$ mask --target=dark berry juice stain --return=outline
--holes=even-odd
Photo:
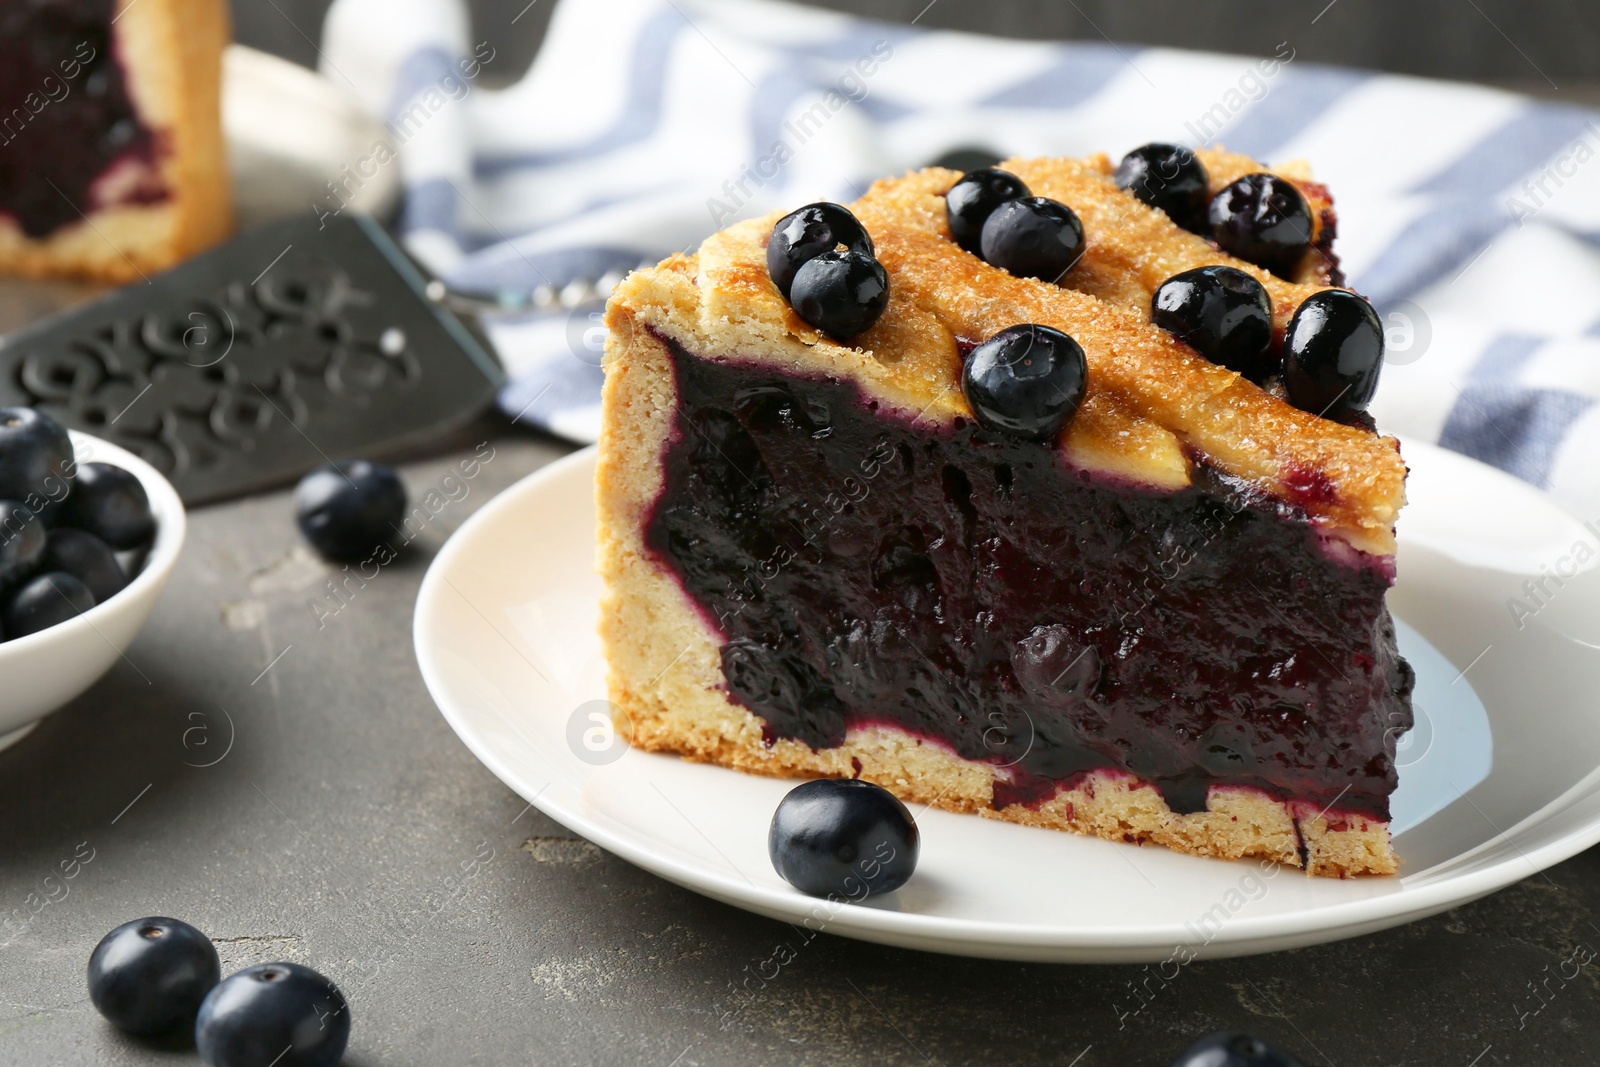
[[[952,430],[923,430],[867,401],[853,382],[782,378],[757,367],[698,359],[671,343],[681,404],[645,542],[724,637],[721,656],[728,694],[764,720],[767,739],[796,738],[816,748],[838,746],[852,725],[891,724],[1008,771],[995,803],[1038,803],[1090,769],[1117,769],[1154,783],[1177,811],[1203,810],[1209,785],[1229,782],[1338,811],[1387,818],[1395,740],[1411,723],[1411,670],[1397,654],[1385,598],[1387,568],[1332,563],[1296,511],[1200,465],[1190,489],[1168,493],[1109,483],[1068,467],[1051,447],[992,435],[961,419]]]
[[[140,122],[123,71],[114,52],[112,25],[114,0],[17,0],[0,4],[0,213],[15,220],[27,235],[40,239],[81,218],[96,207],[93,185],[115,165],[130,159],[150,167],[159,149],[156,137]],[[147,176],[121,196],[122,201],[151,202],[166,198],[165,189],[151,188]]]

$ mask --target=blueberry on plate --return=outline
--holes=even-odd
[[[1384,338],[1381,321],[1369,302],[1349,290],[1329,289],[1314,293],[1301,303],[1287,325],[1284,343],[1283,376],[1288,402],[1303,410],[1332,419],[1342,419],[1367,408],[1376,390],[1383,364]]]
[[[1170,1067],[1302,1067],[1299,1061],[1264,1041],[1251,1035],[1233,1032],[1219,1032],[1203,1038],[1188,1048],[1172,1063]]]
[[[946,194],[947,218],[952,237],[959,246],[974,254],[981,254],[981,232],[984,224],[997,207],[1004,203],[1032,195],[1025,183],[1015,175],[997,168],[985,167],[965,174]]]
[[[1179,226],[1197,233],[1204,233],[1207,227],[1207,213],[1209,176],[1203,163],[1187,148],[1173,144],[1156,142],[1143,145],[1125,154],[1115,171],[1114,180],[1118,187],[1129,192],[1146,205],[1163,211]]]
[[[333,982],[312,969],[293,963],[279,962],[253,966],[236,973],[214,987],[199,1008],[195,1039],[201,1059],[211,1067],[334,1067],[343,1056],[352,1027],[347,1002]]]
[[[64,572],[77,578],[85,584],[93,595],[97,604],[102,603],[126,587],[127,578],[110,547],[92,534],[72,528],[59,527],[50,531],[46,541],[40,566],[43,570]]]
[[[786,298],[790,298],[795,276],[803,265],[822,253],[835,251],[839,245],[872,258],[875,252],[870,235],[852,213],[844,206],[829,202],[819,202],[804,206],[780,219],[771,232],[766,252],[768,269],[773,282]]]
[[[30,509],[13,500],[0,500],[0,589],[12,587],[34,572],[40,564],[46,550],[47,532],[43,523]]]
[[[892,892],[911,878],[919,853],[919,832],[909,810],[886,789],[866,781],[850,779],[824,779],[805,783],[790,791],[779,804],[769,828],[768,851],[774,867],[785,880],[807,895],[860,900],[870,895]]]
[[[15,639],[44,630],[69,620],[95,606],[97,600],[84,582],[68,573],[53,571],[38,575],[23,584],[11,594],[0,609],[0,624],[7,639]]]
[[[138,548],[150,542],[155,534],[156,524],[145,489],[133,473],[103,461],[79,465],[71,492],[58,514],[57,524],[83,530],[96,536],[114,549],[123,550]]]
[[[159,1034],[193,1022],[205,997],[220,979],[219,957],[211,941],[195,927],[172,918],[150,917],[126,923],[109,932],[92,951],[87,970],[89,994],[97,1010],[120,1030],[139,1035]]]
[[[1004,329],[973,349],[963,368],[962,387],[980,425],[989,430],[1038,441],[1053,442],[1064,425],[1073,418],[1085,395],[1088,367],[1083,350],[1071,336],[1046,326],[1024,324]]]
[[[363,560],[400,530],[407,506],[406,490],[397,474],[391,467],[361,459],[324,465],[305,476],[296,488],[295,503],[298,526],[314,548],[328,559],[353,562]]]
[[[0,497],[28,503],[31,496],[37,501],[59,499],[73,474],[74,451],[66,429],[53,419],[30,407],[0,408]]]
[[[1152,297],[1151,321],[1176,336],[1212,362],[1230,368],[1259,384],[1273,368],[1267,355],[1273,333],[1271,298],[1263,285],[1249,274],[1229,266],[1211,265],[1182,272],[1163,282]]]
[[[1253,173],[1242,176],[1220,191],[1210,200],[1209,217],[1213,239],[1222,250],[1284,276],[1298,263],[1310,246],[1313,232],[1312,216],[1308,202],[1291,181],[1268,173]]]
[[[847,339],[868,329],[878,320],[887,305],[889,293],[889,278],[883,266],[869,254],[853,250],[824,252],[803,264],[795,276],[791,291],[791,302],[797,314],[810,325],[838,339]]]

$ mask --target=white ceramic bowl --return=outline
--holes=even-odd
[[[74,699],[100,678],[122,655],[149,616],[174,567],[186,534],[185,510],[173,486],[152,466],[120,447],[86,434],[71,432],[78,463],[106,462],[133,472],[145,489],[157,524],[157,534],[138,571],[124,590],[76,618],[33,634],[0,643],[0,750],[21,739],[46,715]]]

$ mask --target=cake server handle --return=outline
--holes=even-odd
[[[427,299],[457,314],[480,318],[484,316],[530,313],[552,313],[603,303],[625,276],[614,269],[593,279],[577,278],[558,289],[549,285],[540,285],[529,291],[509,289],[491,293],[482,293],[456,289],[436,277],[427,283],[424,293]]]

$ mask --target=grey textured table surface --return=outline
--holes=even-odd
[[[153,912],[189,919],[216,939],[226,968],[283,958],[320,967],[348,992],[355,1027],[347,1064],[991,1064],[1164,1065],[1192,1037],[1219,1027],[1247,1027],[1293,1048],[1310,1064],[1591,1064],[1600,1045],[1600,1004],[1592,965],[1570,982],[1557,977],[1579,947],[1600,945],[1600,853],[1591,852],[1485,900],[1391,932],[1289,953],[1176,968],[1019,965],[923,955],[824,936],[803,947],[792,927],[734,910],[663,882],[579,840],[526,805],[472,758],[432,705],[416,669],[409,636],[414,596],[431,555],[455,527],[499,490],[566,451],[561,445],[485,427],[496,453],[465,499],[443,511],[406,560],[387,569],[321,628],[311,607],[329,572],[300,545],[285,492],[195,511],[190,541],[166,597],[124,661],[86,695],[0,757],[0,909],[21,924],[0,942],[0,1064],[172,1064],[198,1062],[180,1043],[142,1044],[115,1033],[89,1006],[83,972],[91,947],[114,924]],[[450,455],[405,466],[414,490],[436,481]],[[781,971],[762,964],[786,943],[799,951]],[[89,856],[66,882],[59,864]]]

